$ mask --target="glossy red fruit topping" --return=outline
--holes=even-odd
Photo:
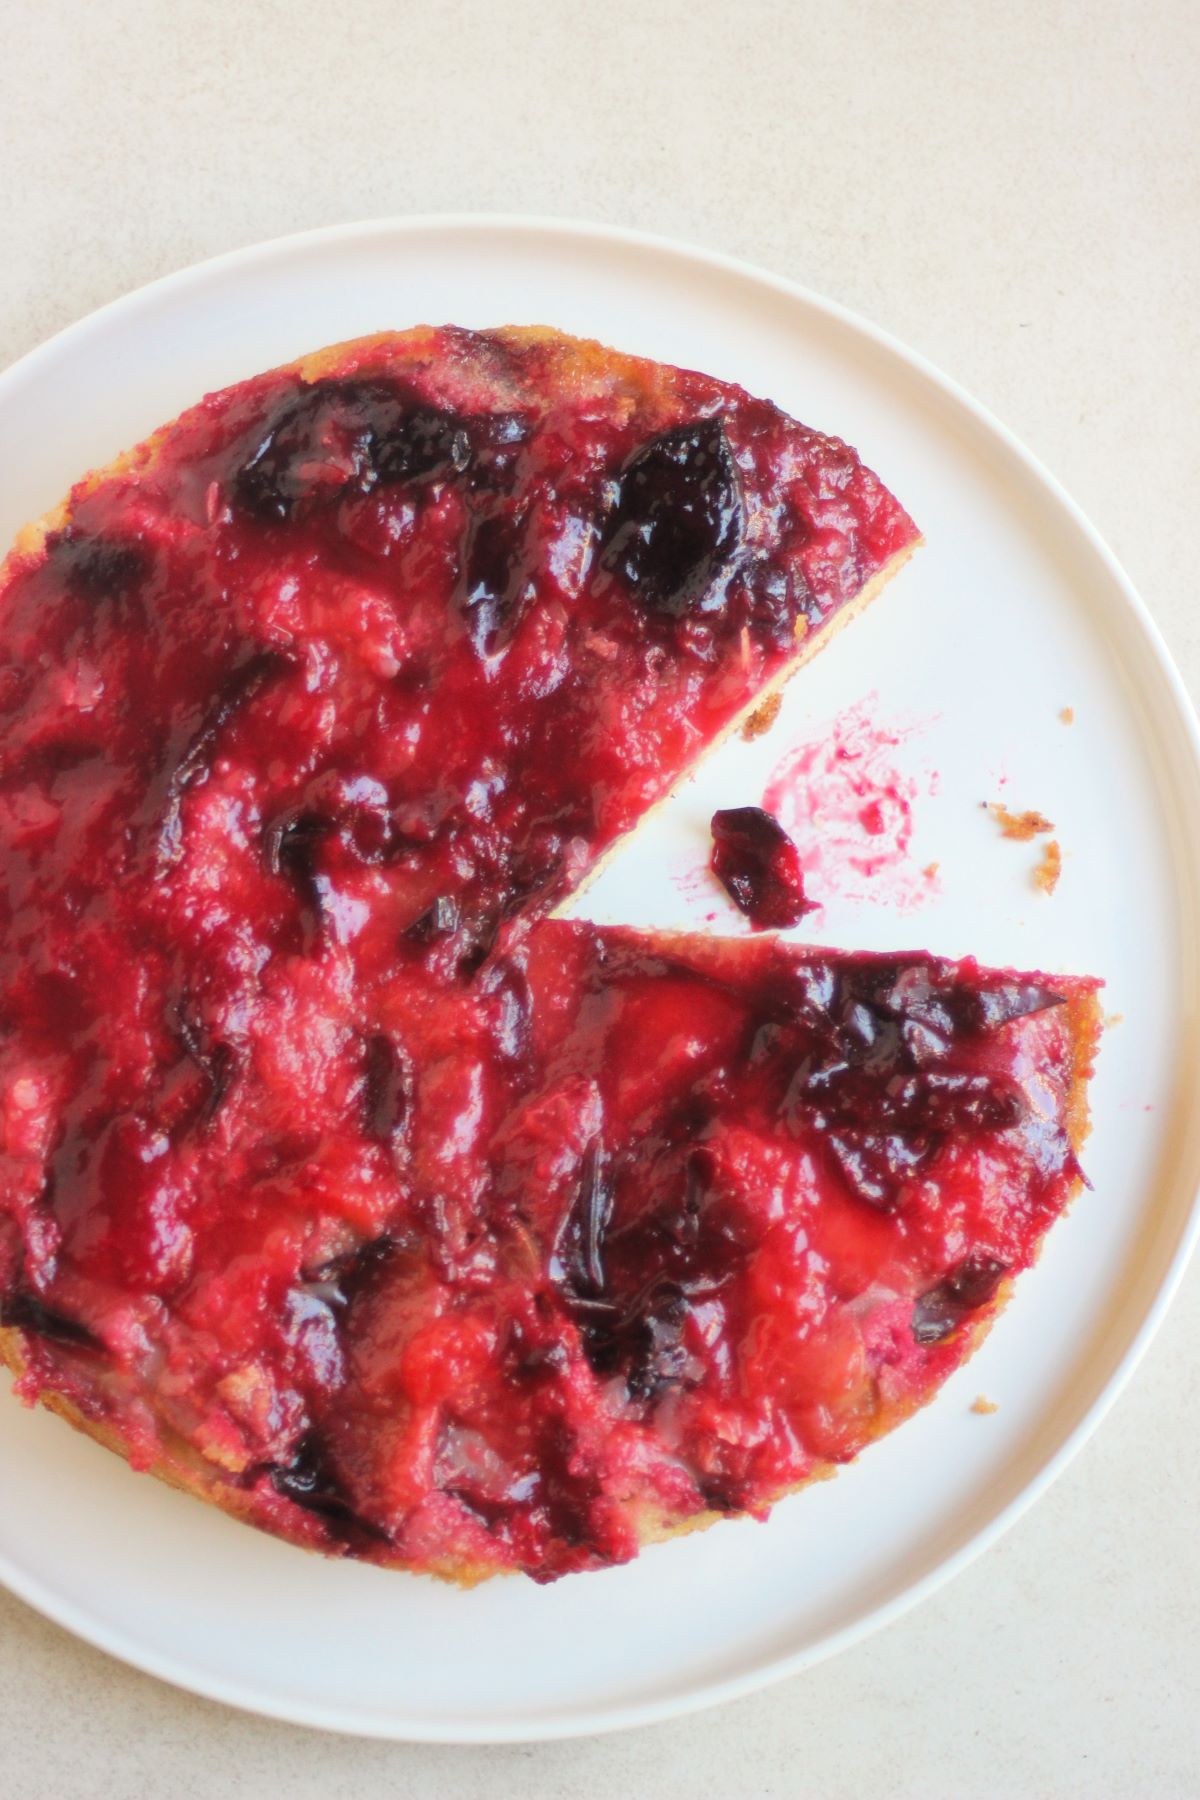
[[[26,1394],[50,1389],[120,1431],[134,1461],[202,1468],[263,1526],[322,1548],[454,1572],[522,1568],[542,1578],[631,1556],[647,1529],[714,1507],[764,1510],[783,1488],[850,1454],[947,1371],[1005,1273],[1023,1268],[1077,1176],[1065,1114],[1077,1053],[1062,984],[992,978],[968,965],[792,952],[765,940],[679,945],[543,917],[840,608],[914,540],[913,524],[849,449],[718,383],[516,336],[445,331],[394,357],[360,348],[316,382],[285,371],[212,396],[163,434],[145,460],[75,492],[67,525],[5,572],[0,628],[0,1319],[23,1332]],[[728,879],[755,923],[793,923],[805,904],[793,847],[744,811],[723,817]]]
[[[716,811],[711,820],[712,841],[711,866],[714,874],[755,929],[786,929],[795,925],[814,904],[806,899],[798,849],[773,815],[756,806]]]

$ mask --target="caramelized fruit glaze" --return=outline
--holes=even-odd
[[[1070,984],[994,977],[924,958],[884,962],[749,943],[661,945],[544,916],[837,611],[914,540],[912,522],[852,452],[731,387],[541,334],[444,331],[366,343],[213,395],[112,472],[82,484],[45,542],[5,565],[0,619],[0,1322],[19,1335],[22,1394],[62,1396],[136,1463],[181,1474],[267,1528],[316,1547],[465,1575],[519,1567],[541,1578],[630,1556],[644,1532],[708,1510],[758,1510],[819,1466],[844,1459],[942,1376],[1005,1275],[1025,1265],[1077,1176],[1063,1115],[1075,1071]]]

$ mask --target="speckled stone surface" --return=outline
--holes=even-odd
[[[1200,613],[1194,603],[1195,492],[1200,474],[1200,136],[1195,125],[1200,10],[1191,1],[1009,0],[718,2],[714,0],[422,0],[363,0],[338,11],[309,1],[8,0],[0,61],[0,361],[144,280],[216,252],[303,227],[390,213],[491,208],[564,214],[641,226],[745,256],[860,310],[947,369],[1011,425],[1089,511],[1147,599],[1195,692],[1200,692]],[[388,1796],[733,1796],[1168,1797],[1200,1794],[1200,1532],[1197,1528],[1200,1271],[1195,1269],[1128,1393],[1058,1485],[1006,1539],[931,1601],[865,1644],[799,1678],[716,1712],[622,1736],[540,1747],[438,1750],[333,1738],[234,1714],[124,1669],[0,1594],[0,1793],[21,1800]]]

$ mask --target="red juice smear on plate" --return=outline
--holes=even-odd
[[[834,896],[851,901],[883,903],[907,912],[916,909],[940,891],[935,868],[918,868],[911,853],[915,803],[936,791],[937,775],[903,767],[902,747],[923,730],[927,722],[880,721],[876,695],[872,693],[850,706],[781,758],[763,795],[763,807],[776,816],[798,847],[808,896],[817,903]]]

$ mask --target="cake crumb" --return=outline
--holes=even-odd
[[[1119,1012],[1115,1012],[1104,1015],[1103,1022],[1106,1029],[1111,1028],[1123,1022],[1123,1014]]]
[[[940,867],[939,861],[932,861],[923,868],[922,873],[926,879],[931,881],[936,877]]]
[[[1051,832],[1054,828],[1053,823],[1038,811],[1030,809],[1020,813],[1013,813],[1001,803],[985,803],[988,811],[999,826],[1002,835],[1006,838],[1018,841],[1028,841],[1036,835]]]
[[[981,1393],[973,1403],[971,1409],[973,1413],[984,1415],[995,1414],[999,1409],[998,1404]]]
[[[1062,857],[1061,848],[1057,840],[1052,839],[1044,848],[1041,860],[1033,872],[1032,878],[1034,885],[1049,895],[1053,893],[1058,883],[1061,873]]]
[[[782,693],[777,692],[764,699],[761,704],[752,711],[743,724],[741,734],[744,741],[750,742],[766,733],[774,723],[779,713],[782,703]]]
[[[1069,725],[1073,724],[1075,715],[1073,707],[1067,706],[1062,708],[1059,714],[1059,718],[1064,725]]]

